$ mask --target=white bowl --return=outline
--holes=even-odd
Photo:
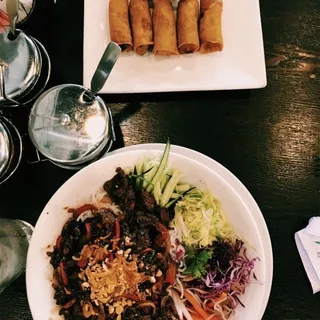
[[[51,250],[64,224],[71,215],[66,212],[65,207],[76,207],[91,201],[91,195],[101,188],[104,182],[112,177],[115,173],[115,169],[119,166],[124,167],[133,166],[142,155],[153,153],[158,156],[164,151],[164,145],[143,145],[132,148],[124,148],[89,166],[80,171],[68,180],[52,197],[39,217],[30,245],[27,260],[26,278],[28,299],[32,315],[34,320],[43,320],[48,319],[52,320],[63,319],[58,314],[59,307],[55,305],[54,292],[51,283],[53,269],[45,252]],[[258,256],[261,261],[255,266],[255,274],[264,284],[251,284],[242,298],[245,308],[238,306],[234,320],[258,320],[262,318],[269,296],[271,287],[273,267],[272,253],[270,239],[263,217],[258,207],[250,194],[242,184],[225,168],[211,159],[191,150],[173,146],[170,155],[170,160],[173,167],[180,168],[185,174],[185,181],[196,184],[207,185],[215,196],[219,199],[228,218],[238,235],[251,245],[248,252],[251,258]]]

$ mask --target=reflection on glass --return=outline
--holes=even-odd
[[[106,119],[99,115],[94,115],[87,118],[84,124],[84,129],[86,133],[90,138],[95,139],[99,138],[104,133],[106,124]]]

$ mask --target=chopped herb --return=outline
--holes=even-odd
[[[153,187],[153,184],[148,180],[144,178],[144,175],[153,169],[153,167],[150,168],[144,172],[140,174],[136,174],[137,170],[135,165],[134,172],[135,173],[130,173],[128,176],[130,183],[136,186],[136,190],[140,190],[141,184],[144,180],[146,182]]]
[[[157,251],[153,250],[152,251],[147,253],[143,258],[144,261],[153,262],[153,260],[156,254],[156,252]]]
[[[191,275],[196,278],[200,278],[201,277],[207,273],[207,269],[209,265],[209,262],[213,254],[213,250],[212,249],[208,250],[203,249],[197,250],[191,247],[187,247],[186,250],[186,265],[187,267],[183,274],[187,274]]]

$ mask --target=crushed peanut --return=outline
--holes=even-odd
[[[119,301],[115,301],[113,304],[114,307],[118,307],[119,305]]]
[[[115,309],[113,305],[109,305],[108,310],[109,314],[113,314]]]
[[[125,238],[125,243],[130,243],[131,241],[131,240],[127,235]]]
[[[124,256],[127,257],[129,257],[127,256],[131,253],[132,249],[131,248],[127,249],[124,253]]]
[[[108,245],[101,247],[96,244],[89,244],[84,246],[81,252],[79,260],[83,259],[87,259],[87,265],[78,275],[83,282],[81,285],[83,290],[91,289],[90,298],[93,302],[83,302],[81,306],[85,317],[89,317],[97,314],[92,304],[100,308],[103,305],[107,306],[109,314],[117,315],[117,319],[121,319],[121,315],[124,311],[125,307],[132,307],[136,302],[124,296],[133,294],[138,296],[139,300],[143,300],[152,293],[150,288],[141,293],[138,288],[139,284],[149,281],[156,284],[156,278],[153,276],[147,275],[143,272],[139,272],[138,265],[140,269],[144,267],[144,263],[138,260],[137,254],[131,254],[132,248],[124,250],[118,248],[118,250],[115,255],[113,250],[108,249]],[[159,268],[157,271],[155,266],[151,270],[156,277],[159,277],[163,274]],[[129,237],[126,241],[132,241]]]
[[[161,277],[162,276],[162,272],[159,268],[155,276],[157,277]]]
[[[86,254],[89,260],[87,267],[78,275],[83,281],[82,286],[85,291],[89,287],[91,290],[90,298],[97,305],[102,304],[107,305],[109,314],[114,314],[114,311],[119,317],[124,311],[124,307],[130,306],[134,303],[132,300],[122,297],[126,294],[137,294],[141,299],[145,299],[145,294],[139,292],[138,285],[148,280],[152,281],[154,278],[138,272],[137,260],[128,262],[122,255],[124,250],[119,250],[117,255],[113,261],[107,262],[100,260],[102,247],[91,245],[89,253],[89,248],[84,248],[82,253]],[[87,315],[92,312],[92,306],[83,305]],[[129,249],[124,253],[128,254],[132,251]]]
[[[81,301],[82,312],[83,312],[85,318],[89,318],[91,315],[95,315],[97,314],[94,310],[92,304],[89,302],[85,302]]]
[[[116,314],[119,315],[124,311],[124,308],[120,305],[116,307]]]

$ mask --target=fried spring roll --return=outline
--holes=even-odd
[[[154,0],[153,18],[154,38],[154,44],[153,53],[156,55],[168,56],[173,55],[178,55],[176,29],[175,18],[171,2],[170,0]]]
[[[199,4],[198,0],[180,0],[178,4],[177,19],[178,46],[179,52],[180,54],[191,53],[195,52],[199,50],[199,37],[198,26],[199,8]]]
[[[109,5],[109,16],[110,34],[111,40],[118,44],[121,47],[122,51],[132,51],[132,39],[130,26],[129,21],[129,17],[128,0],[110,0]]]
[[[206,7],[209,3],[208,0],[201,0],[202,5],[201,8],[205,8],[203,15],[200,21],[200,53],[207,53],[219,51],[223,51],[223,41],[222,30],[221,19],[223,8],[223,4],[222,0],[210,0],[212,2],[208,8]]]
[[[212,4],[217,0],[200,0],[200,15],[202,16],[205,10],[206,11],[211,5]]]
[[[133,36],[134,50],[138,55],[144,55],[147,51],[149,46],[153,44],[153,35],[152,24],[149,6],[148,4],[148,0],[131,0],[129,7],[131,23]]]

